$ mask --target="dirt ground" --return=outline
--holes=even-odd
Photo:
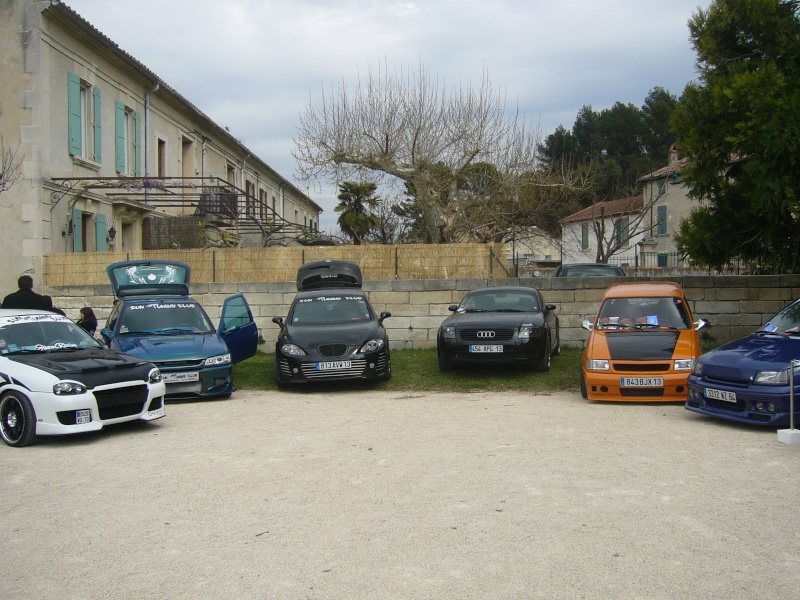
[[[93,435],[42,439],[29,449],[1,448],[0,597],[37,599],[106,598],[422,599],[523,598],[796,598],[800,592],[800,528],[798,522],[800,447],[778,443],[776,433],[711,420],[686,411],[681,405],[593,404],[576,395],[379,393],[365,389],[354,391],[236,392],[231,400],[170,404],[165,420],[112,427]]]

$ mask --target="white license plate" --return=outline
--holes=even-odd
[[[468,350],[472,353],[503,353],[503,345],[471,345]]]
[[[664,387],[664,381],[662,377],[622,377],[620,383],[620,387]]]
[[[705,388],[704,392],[706,398],[718,400],[732,403],[736,403],[736,396],[734,392],[723,391],[711,388]]]
[[[166,373],[162,371],[162,380],[166,383],[175,383],[180,382],[199,381],[199,372],[186,372]]]
[[[323,362],[317,363],[317,370],[324,370],[345,369],[349,369],[352,365],[351,361],[333,361],[331,362]]]
[[[87,409],[83,410],[76,410],[76,424],[85,424],[91,422],[91,417],[90,410]]]

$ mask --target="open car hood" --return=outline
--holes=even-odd
[[[360,268],[356,263],[340,260],[332,260],[328,259],[304,264],[298,269],[297,278],[297,291],[306,291],[324,289],[335,289],[352,288],[361,289],[362,283],[362,276]]]
[[[191,270],[188,264],[176,261],[146,260],[136,260],[115,263],[108,266],[106,270],[110,280],[115,298],[130,296],[167,295],[188,296]]]

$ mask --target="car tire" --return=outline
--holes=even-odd
[[[0,435],[6,444],[13,447],[24,447],[35,443],[37,439],[36,430],[36,417],[34,408],[27,396],[16,391],[9,391],[0,398]]]
[[[551,340],[549,332],[545,341],[543,355],[538,359],[534,363],[534,370],[540,372],[546,372],[550,370],[551,364],[551,357],[552,355],[550,345],[551,347]]]
[[[560,328],[556,320],[556,345],[551,354],[551,356],[556,356],[560,355],[561,351]]]
[[[588,395],[585,378],[583,372],[581,372],[580,383],[580,391],[582,398],[588,400]]]

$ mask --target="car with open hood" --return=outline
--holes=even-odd
[[[382,322],[392,315],[386,311],[377,314],[363,290],[361,270],[356,263],[340,260],[322,260],[305,264],[297,271],[297,293],[286,318],[274,317],[272,321],[280,327],[275,350],[275,379],[279,386],[296,383],[349,380],[388,380],[391,376],[391,362],[388,336]]]
[[[550,370],[551,357],[560,353],[560,330],[555,304],[546,304],[538,289],[522,286],[481,288],[468,292],[459,304],[447,307],[453,314],[447,317],[439,327],[437,335],[437,356],[440,370],[449,371],[458,366],[481,364],[527,364],[539,371]]]
[[[695,323],[682,288],[677,283],[652,281],[614,284],[607,288],[594,321],[584,320],[581,327],[591,332],[582,356],[581,393],[584,398],[601,401],[664,402],[685,402],[688,395],[687,379],[701,351],[697,330],[709,324],[704,318]]]
[[[691,411],[736,422],[767,427],[777,427],[790,424],[790,398],[794,395],[795,422],[800,423],[800,300],[795,300],[753,334],[723,345],[700,356],[688,380],[689,392],[685,407]]]
[[[230,396],[235,389],[232,365],[255,355],[258,343],[258,330],[247,302],[241,293],[232,295],[225,299],[218,324],[216,328],[199,302],[189,296],[191,267],[179,261],[135,260],[115,263],[106,267],[115,298],[114,306],[100,335],[109,347],[151,361],[158,366],[167,387],[167,399],[193,399]]]
[[[105,426],[134,420],[151,421],[165,417],[164,397],[165,386],[158,368],[150,361],[109,349],[65,316],[47,311],[20,309],[0,309],[0,436],[7,445],[17,447],[33,444],[41,435],[62,435],[97,431]]]

